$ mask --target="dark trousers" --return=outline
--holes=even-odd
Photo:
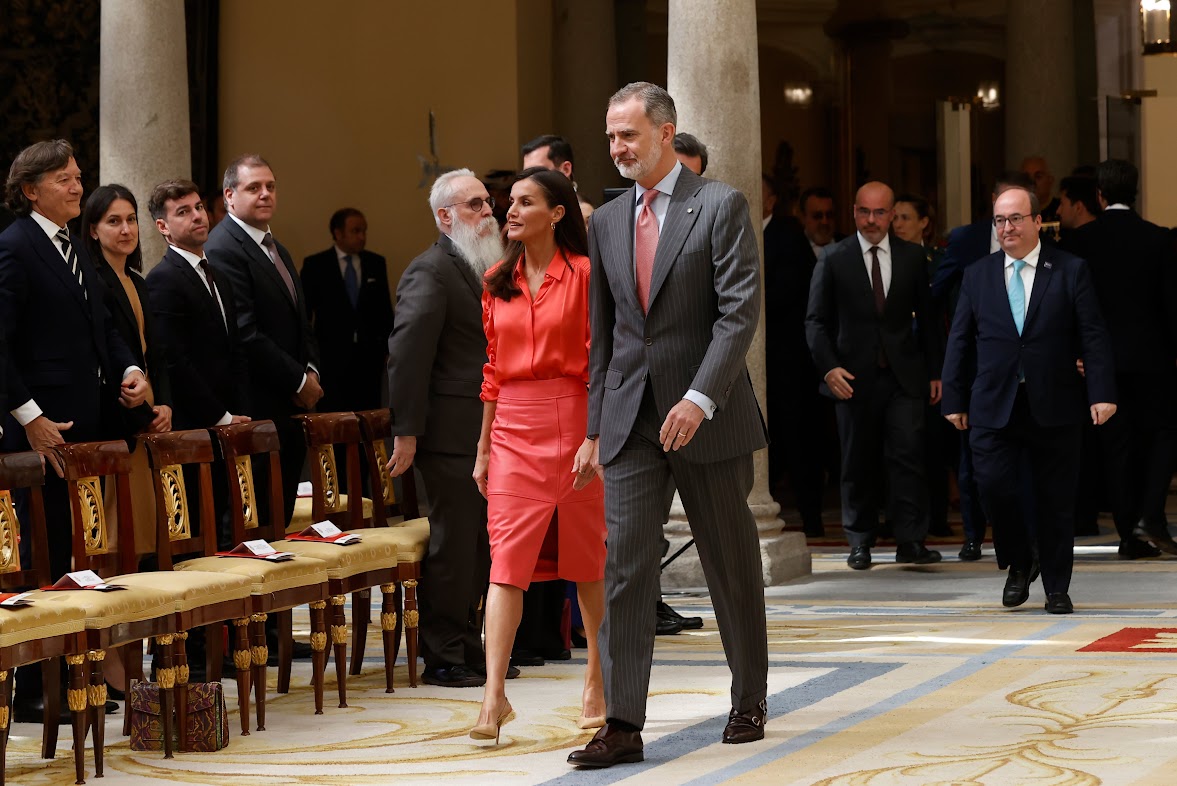
[[[876,535],[883,473],[887,480],[886,512],[897,542],[901,544],[923,542],[927,535],[926,498],[923,451],[925,416],[924,400],[905,393],[890,371],[881,368],[873,382],[857,379],[853,397],[835,404],[842,455],[841,501],[843,526],[851,547],[872,546]]]
[[[1115,415],[1098,429],[1104,464],[1104,470],[1117,531],[1121,539],[1131,539],[1133,527],[1142,521],[1153,526],[1167,524],[1164,511],[1173,470],[1174,433],[1169,411],[1173,406],[1173,384],[1168,374],[1117,374],[1118,407]]]
[[[769,399],[776,414],[769,417],[770,444],[768,449],[770,490],[786,475],[805,531],[820,532],[825,467],[823,429],[829,415],[829,403],[818,391],[816,376],[808,363],[788,364],[799,371],[782,380],[778,374],[770,380]]]
[[[1003,569],[1011,565],[1027,568],[1032,564],[1035,547],[1039,558],[1044,589],[1047,593],[1068,592],[1073,564],[1074,514],[1082,436],[1082,424],[1047,427],[1039,425],[1031,415],[1023,386],[1017,392],[1009,422],[1004,428],[995,429],[972,426],[970,438],[978,487],[984,508],[992,525],[998,566]],[[1029,523],[1024,512],[1024,475],[1028,466],[1035,504],[1036,520]]]
[[[533,582],[523,595],[523,606],[521,620],[514,639],[513,650],[528,650],[542,654],[556,652],[566,649],[561,629],[564,606],[567,595],[567,582],[558,579],[553,581]]]
[[[959,432],[959,440],[957,474],[962,522],[965,540],[980,543],[984,541],[987,525],[976,483],[969,431]]]
[[[422,578],[418,591],[420,614],[419,636],[426,668],[442,668],[456,665],[481,666],[485,660],[478,614],[479,604],[489,585],[489,540],[486,526],[487,504],[473,481],[474,456],[446,454],[418,451],[415,461],[425,485],[430,504],[430,535],[428,551],[422,567]]]
[[[956,429],[942,417],[938,404],[925,406],[924,455],[927,492],[927,516],[929,529],[943,530],[948,527],[950,448],[957,442]]]

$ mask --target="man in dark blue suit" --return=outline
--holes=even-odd
[[[151,387],[113,325],[104,303],[101,281],[82,243],[68,232],[67,223],[79,215],[82,195],[81,174],[68,141],[56,140],[35,143],[18,154],[10,167],[5,192],[7,205],[18,217],[0,236],[0,322],[9,350],[5,388],[10,417],[6,418],[0,452],[37,450],[51,466],[43,491],[51,580],[56,580],[71,568],[71,513],[62,466],[51,449],[67,440],[80,442],[118,436],[117,402],[134,407],[146,400]],[[40,720],[40,669],[21,669],[13,715],[18,722]],[[17,514],[26,527],[29,521],[27,495],[16,495]],[[22,548],[22,559],[28,560],[27,549]]]
[[[1021,188],[1007,190],[994,202],[994,222],[1003,249],[976,262],[966,271],[949,339],[943,374],[943,413],[959,430],[969,429],[976,479],[985,511],[993,524],[998,566],[1009,570],[1002,601],[1007,608],[1024,604],[1040,563],[1048,613],[1071,613],[1073,607],[1068,593],[1073,563],[1074,509],[1083,421],[1088,417],[1098,426],[1115,414],[1115,382],[1111,347],[1085,262],[1039,241],[1041,219],[1035,195]],[[1024,480],[1020,475],[1028,467],[1038,519],[1031,538],[1020,499]],[[1077,358],[1085,363],[1086,381],[1075,366]]]

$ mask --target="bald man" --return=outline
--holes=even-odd
[[[822,376],[821,392],[834,398],[842,457],[841,499],[843,524],[851,549],[847,564],[855,570],[869,569],[879,521],[879,510],[884,504],[897,541],[896,562],[922,564],[938,562],[942,555],[924,546],[928,523],[923,458],[924,405],[939,402],[944,337],[941,322],[933,317],[925,257],[922,248],[887,234],[894,216],[894,192],[885,183],[869,182],[858,190],[852,212],[858,232],[829,247],[813,271],[805,334],[818,371]],[[880,498],[885,470],[887,499]]]

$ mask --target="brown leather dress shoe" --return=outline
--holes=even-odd
[[[733,708],[729,714],[729,719],[722,736],[722,743],[737,744],[760,740],[764,738],[764,727],[767,710],[766,701],[761,701],[757,706],[750,710],[740,713]]]
[[[607,768],[616,764],[640,762],[644,760],[643,742],[639,731],[631,732],[623,731],[607,723],[596,734],[584,749],[572,752],[567,759],[570,764],[580,767],[593,768]]]

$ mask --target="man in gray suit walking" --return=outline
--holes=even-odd
[[[661,533],[669,512],[664,490],[672,479],[680,492],[712,595],[724,648],[733,675],[732,708],[722,741],[735,744],[763,738],[766,711],[767,649],[761,560],[755,522],[746,501],[753,484],[753,452],[766,446],[765,430],[744,361],[754,336],[762,297],[756,237],[744,196],[727,185],[699,177],[679,164],[672,149],[677,118],[673,99],[659,86],[642,82],[628,84],[610,99],[606,121],[611,156],[622,175],[637,182],[635,188],[594,212],[588,238],[592,263],[589,436],[598,438],[593,462],[605,481],[608,554],[606,566],[607,610],[600,636],[608,722],[585,748],[571,753],[569,763],[587,768],[643,760],[642,738],[655,632],[650,607],[658,601]]]

